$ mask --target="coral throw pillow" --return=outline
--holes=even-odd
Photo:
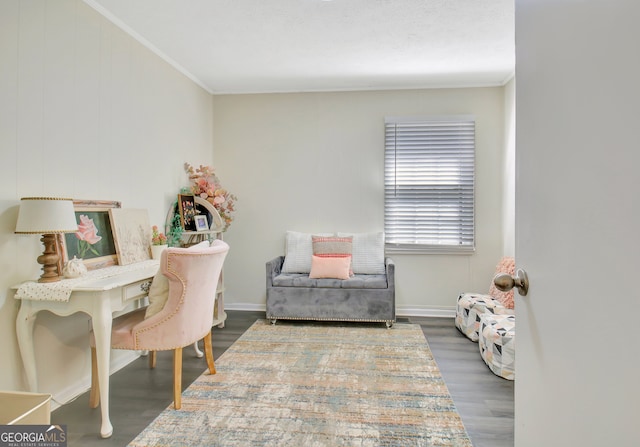
[[[349,279],[350,275],[351,255],[339,257],[325,257],[312,255],[311,269],[309,277],[314,279],[327,278],[339,279],[344,280]]]
[[[513,309],[514,307],[514,290],[512,289],[507,292],[503,292],[497,289],[492,279],[489,291],[489,295],[501,302],[506,308]],[[513,257],[503,257],[497,266],[494,276],[500,273],[506,273],[513,276],[515,273],[515,261]]]
[[[333,236],[329,237],[323,236],[314,236],[312,238],[312,244],[313,256],[316,256],[324,258],[349,258],[349,275],[353,276],[352,263],[352,244],[353,238],[352,236],[344,237],[337,237]]]
[[[312,238],[313,255],[325,256],[342,255],[352,255],[352,242],[353,238],[351,236],[347,237],[337,237],[333,236],[329,237],[325,236],[314,236]]]

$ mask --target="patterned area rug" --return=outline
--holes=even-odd
[[[217,375],[201,375],[183,394],[182,409],[177,411],[170,405],[129,445],[134,446],[231,446],[236,447],[261,446],[467,446],[472,446],[419,325],[398,323],[388,330],[381,326],[283,322],[274,326],[265,320],[257,320],[216,362]]]

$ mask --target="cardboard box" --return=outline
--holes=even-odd
[[[0,391],[0,425],[43,425],[50,424],[50,405],[51,395],[47,394],[11,391]]]

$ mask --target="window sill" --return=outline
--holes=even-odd
[[[399,246],[386,244],[385,247],[385,254],[388,255],[398,254],[415,255],[463,255],[467,256],[475,254],[475,247],[460,247],[442,246],[444,247],[436,246],[417,246],[413,247],[409,246]]]

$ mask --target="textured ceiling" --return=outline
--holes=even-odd
[[[84,0],[90,5],[128,32],[212,93],[238,93],[353,90],[503,85],[513,74],[515,59],[514,26],[514,0],[185,0]]]

